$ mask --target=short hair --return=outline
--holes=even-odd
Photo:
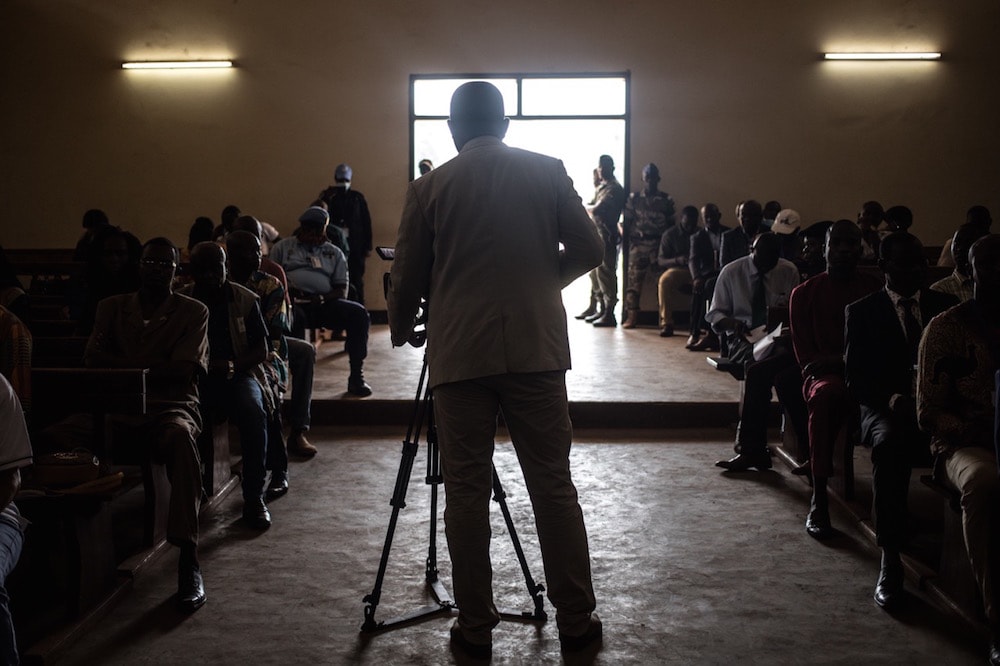
[[[974,205],[967,210],[966,217],[966,221],[969,223],[982,225],[988,229],[991,225],[992,221],[991,215],[987,207],[980,205]]]
[[[693,216],[697,220],[700,214],[698,208],[692,205],[687,205],[682,208],[681,213],[682,217],[688,217]]]
[[[173,253],[174,261],[179,262],[180,255],[179,250],[175,244],[169,238],[163,237],[153,237],[145,242],[141,247],[143,254],[148,247],[166,247],[171,249]]]
[[[82,224],[83,228],[89,229],[97,227],[109,225],[109,219],[105,212],[99,209],[90,209],[85,212],[82,219]]]
[[[235,205],[227,205],[223,210],[221,214],[221,224],[228,229],[227,224],[230,225],[240,216],[241,212],[240,208]]]
[[[879,247],[879,258],[884,261],[888,260],[895,248],[908,246],[922,251],[923,247],[922,243],[916,236],[904,231],[897,231],[889,234],[882,238]]]
[[[210,218],[203,216],[198,216],[189,230],[187,248],[190,249],[196,244],[204,240],[211,240],[215,226],[213,222]]]
[[[898,205],[891,207],[884,212],[884,219],[889,222],[894,222],[901,230],[905,230],[912,226],[913,218],[912,212],[907,206]]]

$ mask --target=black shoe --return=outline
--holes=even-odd
[[[770,456],[765,453],[755,454],[745,454],[741,453],[736,456],[728,460],[721,460],[716,462],[716,466],[720,467],[733,472],[740,472],[755,468],[762,472],[772,468],[772,462]]]
[[[575,316],[575,319],[580,320],[584,320],[596,314],[597,312],[597,306],[595,301],[592,301],[588,308],[579,314]]]
[[[177,606],[182,612],[192,613],[204,605],[207,599],[202,574],[199,566],[196,564],[187,566],[183,565],[179,566],[178,577]]]
[[[720,351],[720,344],[718,336],[713,332],[709,332],[697,342],[688,347],[689,350],[698,352],[703,351]]]
[[[580,635],[569,635],[559,632],[559,637],[561,650],[565,652],[574,652],[579,651],[594,643],[601,643],[603,639],[603,635],[602,623],[598,616],[592,612],[587,629]]]
[[[591,322],[595,327],[617,327],[617,321],[613,311],[606,311],[600,318],[596,319]]]
[[[263,499],[245,501],[242,515],[244,522],[250,527],[257,530],[267,530],[271,525],[271,516]]]
[[[584,318],[584,321],[588,323],[592,323],[604,316],[605,312],[603,309],[599,309],[593,314],[589,316]]]
[[[1000,639],[995,639],[991,641],[988,657],[989,663],[993,666],[1000,666]]]
[[[464,635],[457,621],[450,627],[450,639],[452,644],[459,647],[472,657],[489,659],[492,654],[492,643],[481,644],[470,642]]]
[[[874,592],[874,600],[879,606],[888,611],[897,608],[903,600],[903,572],[901,563],[882,565]]]
[[[805,524],[807,533],[812,537],[818,540],[827,540],[835,534],[831,524],[828,511],[815,508],[811,508],[807,516]]]
[[[674,336],[674,328],[672,324],[667,324],[662,327],[659,332],[659,337],[670,337]]]
[[[348,393],[361,397],[366,397],[372,394],[372,388],[365,381],[362,374],[353,374],[349,377],[348,384]]]
[[[283,472],[272,472],[269,482],[265,491],[265,498],[269,501],[285,495],[289,491],[288,475],[287,471]]]
[[[700,341],[701,337],[700,332],[692,332],[689,336],[684,347],[689,350]]]

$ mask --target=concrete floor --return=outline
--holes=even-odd
[[[494,664],[725,664],[982,663],[986,638],[908,581],[913,604],[895,618],[877,608],[871,598],[879,557],[857,517],[836,506],[833,519],[843,534],[824,545],[809,538],[802,527],[810,489],[783,470],[726,476],[712,463],[731,454],[737,386],[732,378],[709,367],[703,354],[684,351],[685,334],[663,340],[654,328],[600,329],[569,319],[574,368],[566,377],[572,403],[591,412],[597,404],[603,429],[578,429],[571,460],[589,530],[598,608],[606,629],[603,649],[565,659],[560,655],[555,624],[504,622],[494,632]],[[169,552],[144,570],[116,607],[60,660],[59,664],[449,664],[469,661],[449,649],[447,632],[452,620],[444,615],[372,635],[358,633],[363,620],[363,597],[372,591],[384,539],[405,429],[396,417],[413,399],[424,350],[391,348],[386,326],[373,326],[366,374],[376,393],[368,399],[346,398],[347,359],[338,341],[320,347],[314,395],[314,424],[311,437],[321,451],[312,461],[292,463],[292,492],[271,504],[274,527],[259,535],[241,527],[239,492],[231,494],[203,526],[202,560],[210,600],[191,618],[173,612],[176,554]],[[423,583],[429,524],[429,490],[423,482],[426,460],[421,446],[393,544],[376,621],[415,611],[431,601]],[[500,434],[496,462],[534,577],[544,583],[531,514],[513,451]],[[494,585],[499,606],[529,611],[531,605],[499,511],[494,509]],[[727,407],[689,429],[632,429],[640,415],[655,411],[680,424],[705,407]],[[447,586],[451,569],[440,520],[438,565]],[[366,426],[349,425],[365,407],[370,411]],[[865,452],[858,452],[859,477],[866,473]],[[583,305],[568,300],[571,315]]]
[[[726,476],[711,464],[729,447],[729,430],[578,432],[571,460],[589,530],[598,608],[606,629],[603,649],[563,660],[554,624],[503,622],[494,632],[494,664],[621,664],[982,663],[984,638],[913,587],[911,610],[892,618],[871,601],[878,556],[851,516],[835,507],[834,520],[843,533],[825,545],[811,540],[802,529],[808,486],[783,471]],[[400,433],[394,429],[322,428],[314,432],[320,455],[292,467],[292,492],[271,504],[274,527],[260,535],[239,524],[241,501],[234,492],[204,526],[202,559],[210,601],[190,618],[174,613],[170,598],[175,586],[175,554],[169,553],[145,572],[120,604],[59,663],[70,665],[117,664],[449,664],[469,661],[449,649],[447,631],[452,618],[441,616],[373,635],[360,634],[364,596],[372,590],[391,509],[388,503],[400,461]],[[376,619],[385,620],[428,604],[423,577],[428,540],[429,492],[423,481],[426,450],[421,446],[393,544]],[[534,577],[542,577],[530,509],[512,450],[500,434],[496,462]],[[494,509],[494,581],[498,605],[530,610],[523,579],[498,510]],[[450,567],[440,522],[438,566],[447,586]]]

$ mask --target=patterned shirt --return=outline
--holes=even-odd
[[[591,215],[602,235],[609,239],[619,239],[617,225],[625,203],[625,195],[624,190],[617,180],[613,178],[611,180],[605,181],[600,184],[595,194],[594,205]]]
[[[31,401],[31,384],[32,336],[26,325],[16,316],[4,307],[0,305],[0,373],[8,380],[17,396],[25,413],[30,413]]]
[[[959,448],[975,446],[993,450],[995,373],[1000,365],[1000,336],[996,330],[990,330],[976,301],[971,300],[953,307],[932,319],[926,328],[919,348],[917,390],[917,411],[920,428],[931,435],[931,450],[936,454],[945,454]]]
[[[937,291],[955,296],[962,302],[968,301],[972,299],[974,295],[974,283],[972,278],[963,275],[956,270],[952,274],[932,284],[930,288]]]
[[[624,225],[630,240],[634,242],[648,241],[653,242],[659,241],[666,230],[674,226],[675,205],[673,200],[666,192],[658,191],[648,196],[644,190],[630,194],[624,209]]]
[[[285,291],[282,285],[274,276],[260,271],[255,271],[243,285],[258,295],[262,315],[267,326],[271,349],[268,358],[267,368],[269,379],[283,391],[287,385],[288,377],[287,361],[288,351],[286,336],[290,331],[289,320],[289,311],[285,297]]]

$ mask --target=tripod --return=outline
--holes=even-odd
[[[440,458],[433,412],[432,391],[426,384],[427,362],[425,357],[418,382],[413,413],[403,445],[402,456],[391,501],[392,510],[373,591],[364,597],[364,621],[361,632],[376,632],[436,614],[447,614],[458,608],[438,576],[437,561],[437,514],[438,488],[443,481],[440,469]],[[421,428],[426,423],[427,453],[427,474],[424,480],[431,488],[429,544],[425,568],[426,581],[436,603],[386,621],[375,621],[375,614],[380,598],[391,546],[400,510],[405,507],[405,496],[418,446]],[[500,610],[501,619],[543,622],[548,618],[543,606],[544,586],[535,582],[530,572],[506,502],[506,496],[494,465],[492,472],[493,500],[499,504],[524,576],[528,593],[534,604],[533,611],[515,612]]]

